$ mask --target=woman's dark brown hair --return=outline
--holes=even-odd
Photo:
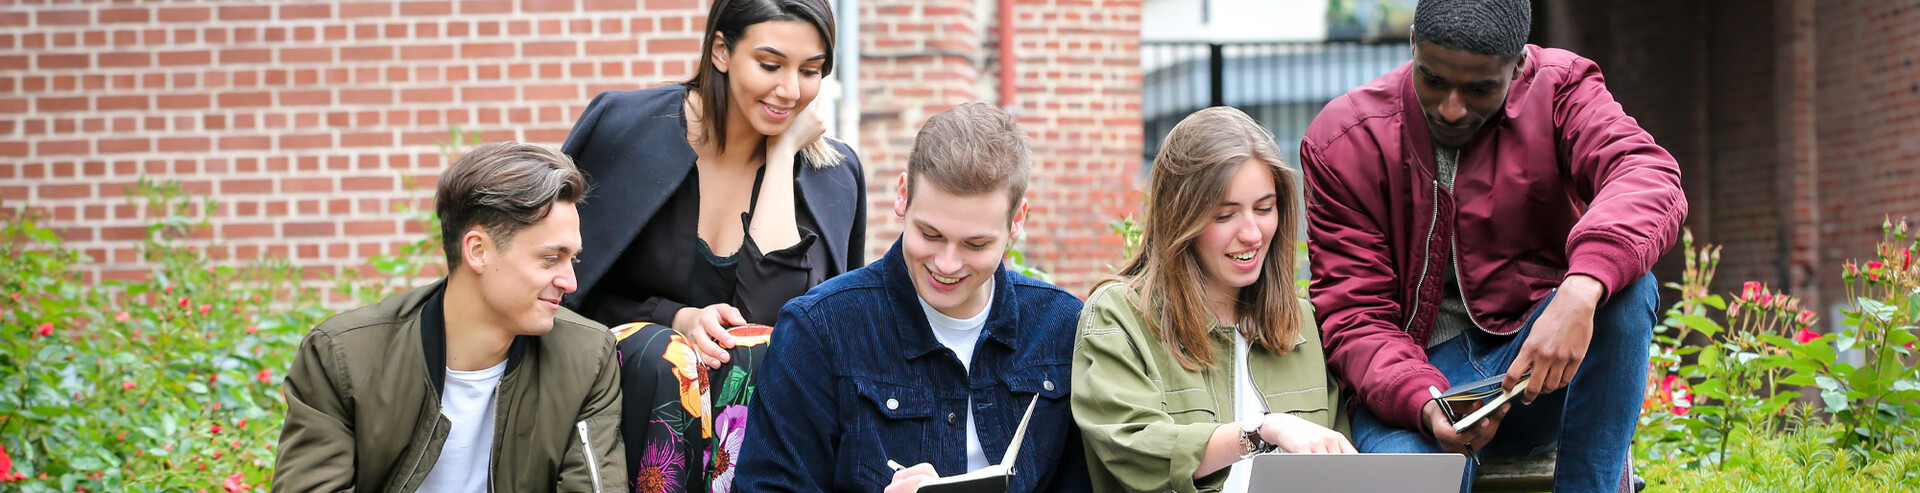
[[[813,25],[822,37],[826,57],[821,69],[821,76],[831,75],[835,53],[836,30],[834,14],[826,0],[715,0],[709,12],[701,53],[693,77],[682,83],[700,100],[699,115],[691,115],[701,126],[700,139],[711,139],[717,148],[725,149],[727,134],[726,112],[729,104],[728,75],[714,66],[713,61],[716,35],[729,52],[736,49],[735,42],[743,37],[748,27],[768,21],[798,21]],[[806,147],[802,153],[816,166],[830,166],[840,161],[840,155],[822,139]]]

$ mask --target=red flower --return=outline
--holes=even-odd
[[[200,314],[205,315],[211,311],[212,307],[210,304],[204,304],[199,306],[198,310]]]
[[[1685,415],[1691,410],[1691,401],[1690,386],[1676,375],[1666,375],[1661,385],[1662,396],[1671,400],[1673,415]]]
[[[255,334],[259,331],[257,325],[253,325],[255,326],[250,326],[246,329],[245,333],[249,335]]]
[[[258,373],[257,378],[261,383],[266,384],[271,384],[272,375],[270,369],[263,369]]]
[[[242,418],[237,422],[236,427],[239,428],[245,428],[248,422],[247,418]]]
[[[1866,267],[1870,270],[1875,270],[1883,268],[1885,265],[1878,261],[1869,261]]]
[[[219,375],[217,374],[212,374],[209,379],[209,383],[211,384],[213,383],[217,383]]]
[[[226,478],[224,482],[224,488],[230,493],[239,493],[251,487],[242,481],[243,477],[242,473],[234,473],[233,475]]]
[[[1822,337],[1820,335],[1813,332],[1808,328],[1803,327],[1794,339],[1796,343],[1804,344]]]
[[[216,434],[222,431],[222,427],[216,424],[210,426],[210,433]]]
[[[37,333],[42,336],[51,336],[54,328],[54,324],[50,322],[47,322],[40,325],[37,330]]]
[[[132,390],[136,388],[137,384],[131,381],[123,383],[123,390]]]
[[[1743,300],[1750,300],[1758,296],[1762,289],[1761,283],[1754,281],[1749,281],[1744,283],[1741,298]]]
[[[0,482],[6,482],[15,481],[24,477],[16,473],[12,473],[12,460],[6,451],[4,445],[0,445]]]
[[[181,308],[185,308],[189,306],[190,302],[191,302],[189,298],[181,298],[178,302],[178,306]]]
[[[126,322],[130,320],[130,314],[125,311],[121,311],[115,315],[115,320],[121,322]]]

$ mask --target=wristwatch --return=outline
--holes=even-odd
[[[1266,442],[1259,434],[1265,419],[1248,420],[1241,426],[1240,445],[1240,455],[1242,459],[1258,454],[1270,452],[1278,447]]]

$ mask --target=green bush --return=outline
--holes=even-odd
[[[0,492],[96,491],[233,492],[270,487],[278,437],[286,408],[280,383],[305,332],[333,313],[321,305],[328,290],[302,286],[303,271],[280,259],[263,259],[248,267],[220,265],[186,241],[205,229],[217,203],[184,195],[176,184],[143,180],[129,192],[151,222],[139,251],[149,269],[145,281],[87,283],[78,269],[93,260],[67,246],[29,212],[0,218],[0,338],[8,342],[0,352]],[[346,268],[333,279],[331,294],[363,306],[444,271],[437,222],[431,212],[402,204],[395,209],[429,233],[389,254],[370,257],[371,277]],[[442,151],[450,163],[479,136],[455,130]]]
[[[1846,432],[1841,426],[1815,424],[1782,434],[1742,429],[1736,435],[1756,437],[1744,444],[1742,453],[1731,456],[1721,468],[1690,468],[1676,462],[1640,463],[1640,474],[1649,481],[1647,492],[1729,493],[1736,492],[1863,492],[1890,493],[1920,491],[1920,451],[1909,449],[1890,454],[1864,454],[1834,445],[1831,437]]]
[[[132,191],[152,221],[140,251],[151,270],[145,281],[87,284],[76,269],[91,260],[65,246],[26,212],[0,219],[0,277],[12,281],[0,289],[0,336],[9,342],[0,357],[0,458],[9,491],[153,491],[240,490],[270,481],[279,426],[285,407],[278,383],[302,334],[328,313],[318,307],[315,291],[299,288],[300,271],[284,262],[267,262],[251,267],[214,266],[203,252],[181,241],[205,225],[216,204],[183,196],[177,186],[142,182]]]

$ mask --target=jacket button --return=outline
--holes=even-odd
[[[957,413],[950,413],[947,419],[948,423],[951,425],[957,424],[958,419]]]
[[[891,398],[886,401],[886,407],[890,410],[897,410],[899,403],[896,399],[891,399]]]
[[[1043,382],[1043,386],[1042,384],[1043,389],[1047,391],[1051,391],[1055,390],[1054,384],[1049,380]]]

